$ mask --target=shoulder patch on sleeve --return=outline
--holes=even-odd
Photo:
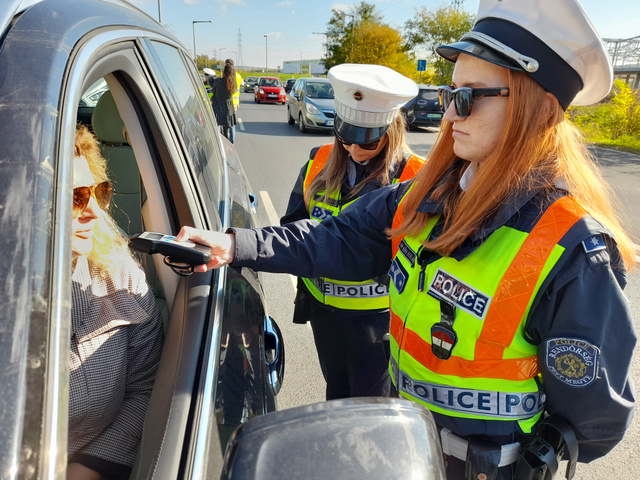
[[[550,373],[563,383],[576,388],[584,387],[590,384],[596,379],[598,370],[598,362],[600,354],[600,348],[583,340],[571,338],[554,338],[546,341],[545,364]]]
[[[606,246],[602,236],[598,234],[593,234],[589,239],[582,242],[583,248],[587,254],[603,250],[606,250]]]

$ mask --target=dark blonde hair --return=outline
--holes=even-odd
[[[229,63],[228,60],[223,69],[222,78],[228,91],[233,94],[237,89],[237,85],[235,69],[233,63]]]
[[[109,211],[96,211],[97,217],[97,224],[94,232],[93,247],[87,256],[88,260],[98,267],[102,275],[113,275],[131,259],[135,260],[128,247],[128,241],[108,212]],[[76,129],[75,150],[75,155],[85,157],[96,183],[100,183],[109,180],[107,172],[107,162],[101,154],[99,144],[95,136],[89,131],[88,127],[79,123]]]
[[[406,129],[403,115],[399,113],[390,125],[383,138],[387,138],[387,143],[376,157],[375,163],[369,167],[367,177],[354,187],[351,195],[356,195],[369,181],[376,179],[380,179],[383,186],[391,183],[389,176],[389,169],[394,159],[401,161],[405,152],[413,153],[406,142],[404,133]],[[308,207],[311,199],[320,192],[325,192],[324,199],[340,189],[347,173],[347,161],[349,154],[336,137],[333,147],[326,164],[309,186],[304,195],[305,203]]]
[[[556,99],[551,112],[542,109],[547,92],[536,82],[522,72],[508,70],[510,92],[507,124],[501,140],[490,155],[480,164],[467,191],[460,189],[459,181],[469,162],[457,158],[453,149],[452,124],[443,120],[438,138],[428,156],[427,163],[415,177],[416,184],[406,197],[403,209],[404,219],[399,227],[388,232],[391,237],[403,235],[418,235],[426,225],[429,215],[415,211],[422,199],[428,194],[444,204],[445,225],[442,234],[436,239],[425,243],[426,247],[445,256],[461,245],[464,240],[477,231],[484,221],[496,213],[501,203],[520,191],[551,188],[556,181],[564,183],[569,193],[595,218],[613,232],[627,268],[631,268],[636,260],[633,243],[621,226],[618,208],[614,208],[614,197],[587,149],[578,130],[565,119],[564,111]],[[549,183],[540,185],[541,178]]]

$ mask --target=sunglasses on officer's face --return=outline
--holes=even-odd
[[[458,117],[465,118],[471,114],[473,102],[475,98],[490,97],[509,97],[509,87],[483,88],[478,88],[462,87],[454,89],[448,86],[440,86],[438,92],[442,111],[446,112],[453,100],[455,110]]]
[[[368,150],[371,151],[377,149],[380,141],[380,139],[377,140],[369,143],[359,144],[361,143],[356,143],[357,146],[364,150]],[[348,147],[354,144],[348,143],[338,139],[338,140],[343,146]]]
[[[98,204],[101,209],[105,209],[109,206],[112,194],[112,187],[110,181],[106,181],[90,186],[78,187],[73,189],[73,217],[76,218],[83,214],[88,206],[92,195],[95,197]]]

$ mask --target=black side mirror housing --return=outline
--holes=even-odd
[[[377,478],[399,478],[429,480],[446,480],[438,432],[431,413],[419,404],[403,399],[369,397],[336,400],[279,411],[253,418],[236,429],[227,446],[221,480],[277,480],[299,478],[313,480],[342,478],[353,480]]]

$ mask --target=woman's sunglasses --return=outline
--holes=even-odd
[[[76,218],[84,213],[88,205],[92,195],[95,197],[98,204],[101,209],[105,209],[109,206],[112,194],[112,187],[110,181],[106,181],[90,186],[78,187],[73,189],[73,198],[74,202],[73,209],[73,217]]]
[[[438,91],[443,113],[447,111],[453,100],[455,110],[458,117],[466,118],[471,114],[473,102],[475,98],[490,97],[509,97],[509,87],[483,88],[478,88],[462,87],[454,89],[448,86],[440,86]]]
[[[369,151],[377,149],[380,141],[380,139],[377,140],[369,143],[359,144],[361,143],[356,143],[357,146],[364,150],[369,150]],[[348,147],[354,144],[348,143],[338,139],[338,140],[343,146]]]

